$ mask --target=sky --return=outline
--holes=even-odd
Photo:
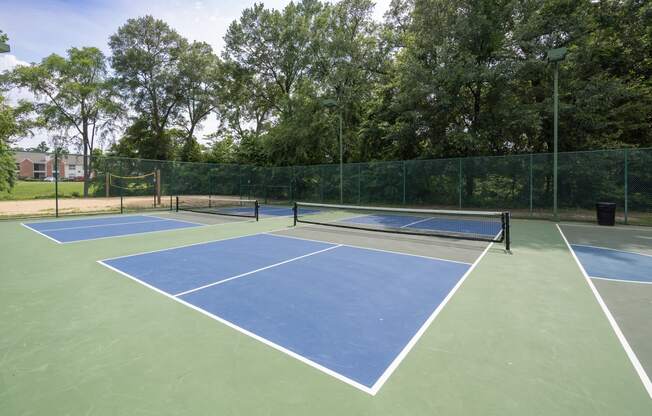
[[[109,55],[108,38],[128,19],[148,14],[165,21],[187,39],[208,42],[218,54],[223,48],[223,37],[229,24],[240,16],[243,10],[254,5],[255,0],[206,0],[202,1],[164,0],[2,0],[0,7],[0,27],[10,38],[11,54],[0,54],[0,72],[10,69],[17,65],[36,62],[53,53],[64,55],[70,47],[96,46]],[[44,140],[48,142],[48,134],[40,132],[33,137],[22,140],[16,145],[26,147],[34,146]],[[391,0],[376,0],[375,18],[381,20]],[[282,9],[290,0],[258,0],[269,8]],[[217,128],[217,121],[212,118],[204,124],[203,133],[209,133]],[[24,91],[11,91],[8,95],[11,101],[31,96]]]

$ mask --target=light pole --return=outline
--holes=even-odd
[[[340,193],[340,203],[343,204],[343,152],[342,129],[342,117],[341,110],[336,100],[330,99],[326,99],[322,101],[322,106],[329,108],[335,108],[338,110],[339,130],[339,159]]]
[[[567,53],[567,48],[556,48],[548,51],[547,60],[555,65],[554,70],[554,93],[553,102],[554,114],[553,129],[554,133],[553,156],[553,211],[554,219],[558,221],[558,83],[559,63],[564,60]]]

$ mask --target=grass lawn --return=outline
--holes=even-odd
[[[30,199],[55,198],[55,186],[54,182],[24,181],[17,181],[11,192],[0,192],[0,200],[26,200]],[[60,182],[58,185],[59,197],[81,197],[83,193],[83,182]]]

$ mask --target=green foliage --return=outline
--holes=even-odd
[[[17,115],[14,109],[6,104],[3,96],[0,94],[0,192],[10,191],[14,185],[15,181],[15,165],[14,154],[9,145],[12,138],[24,131],[17,119]]]
[[[25,88],[41,99],[33,105],[39,117],[39,126],[55,132],[65,131],[59,137],[71,140],[73,144],[82,149],[84,156],[91,154],[97,141],[102,141],[113,132],[117,122],[122,114],[122,110],[116,99],[116,92],[108,78],[105,57],[99,49],[91,47],[69,49],[66,58],[53,54],[43,59],[40,64],[17,67],[7,75],[8,81],[12,86]],[[88,181],[91,169],[85,157],[84,169],[85,184],[84,195],[88,194]],[[69,143],[58,143],[64,147]]]
[[[116,84],[122,93],[125,100],[138,115],[137,121],[129,128],[145,135],[142,139],[135,138],[128,130],[124,137],[132,141],[137,140],[142,142],[142,146],[135,146],[142,152],[141,157],[166,158],[170,156],[170,140],[166,131],[180,112],[181,91],[180,58],[187,46],[187,41],[165,23],[150,16],[146,16],[136,19],[130,19],[110,38],[109,45],[112,52],[111,63],[116,75]]]
[[[165,23],[150,16],[129,20],[110,38],[111,64],[116,78],[106,82],[102,54],[92,48],[70,49],[67,59],[54,55],[35,66],[13,71],[23,78],[15,86],[26,86],[47,98],[62,100],[62,109],[74,108],[82,96],[119,89],[133,119],[112,152],[123,156],[190,161],[210,161],[279,166],[336,162],[339,158],[338,134],[341,119],[345,162],[493,155],[551,151],[552,145],[552,64],[545,61],[550,48],[566,47],[570,54],[560,65],[560,148],[567,151],[619,147],[652,147],[652,3],[635,0],[609,1],[421,0],[392,0],[382,24],[372,18],[374,5],[371,0],[341,0],[332,4],[318,0],[299,0],[277,10],[260,3],[243,10],[241,16],[229,25],[219,58],[207,43],[188,41]],[[77,125],[69,119],[79,111],[64,111],[51,104],[36,104],[43,123],[58,128]],[[213,142],[203,147],[197,132],[214,113],[220,126],[205,137]],[[91,67],[99,69],[98,86],[88,78]]]

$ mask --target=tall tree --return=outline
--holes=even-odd
[[[166,129],[173,125],[179,113],[182,100],[180,65],[181,56],[188,46],[188,42],[164,22],[149,16],[129,20],[122,26],[110,38],[109,45],[112,51],[111,63],[115,72],[117,84],[122,92],[125,100],[137,115],[134,121],[140,124],[146,119],[154,146],[149,154],[139,154],[140,158],[167,159],[171,158],[169,142],[166,136]],[[160,141],[160,146],[155,145]]]
[[[4,97],[0,94],[0,192],[11,190],[14,185],[15,179],[15,172],[16,168],[15,164],[14,155],[10,147],[11,138],[17,135],[20,131],[20,127],[16,120],[16,115],[13,108],[6,104]]]
[[[333,111],[342,117],[343,126],[344,160],[358,159],[362,156],[364,144],[360,142],[366,135],[360,131],[368,109],[368,104],[372,100],[376,84],[385,70],[383,63],[386,51],[382,48],[379,39],[379,26],[372,18],[374,3],[369,0],[344,0],[324,10],[323,15],[327,23],[321,33],[315,35],[315,48],[318,52],[317,60],[316,81],[319,83],[323,98],[334,100],[338,105]],[[331,117],[331,125],[336,126],[335,117]],[[336,137],[336,134],[331,133],[331,137]]]
[[[98,141],[113,133],[117,121],[124,112],[118,103],[115,89],[107,76],[106,59],[99,49],[91,47],[69,49],[66,58],[53,54],[42,60],[40,64],[16,67],[8,76],[9,81],[16,87],[26,88],[40,100],[35,103],[35,108],[42,120],[42,126],[49,130],[66,132],[65,136],[83,151],[84,184],[84,196],[88,196],[89,179],[92,166],[91,154]]]
[[[185,132],[181,152],[182,160],[192,160],[191,155],[195,154],[199,147],[195,136],[196,130],[207,117],[217,109],[219,101],[220,75],[221,68],[218,57],[214,54],[210,45],[202,42],[194,42],[181,52],[179,67],[180,89],[180,119],[177,125]]]

